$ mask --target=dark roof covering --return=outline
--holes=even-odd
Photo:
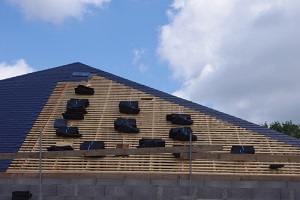
[[[75,82],[88,79],[88,77],[73,77],[71,76],[73,72],[90,72],[136,89],[155,96],[209,115],[228,122],[246,129],[254,131],[294,146],[300,147],[300,140],[289,136],[260,126],[244,120],[183,99],[171,95],[120,77],[91,67],[80,63],[74,63],[72,64],[66,65],[46,70],[36,72],[0,81],[0,108],[1,112],[0,119],[0,152],[17,152],[25,139],[31,128],[52,92],[58,81],[59,82]],[[0,160],[0,171],[6,171],[11,161],[9,160]]]

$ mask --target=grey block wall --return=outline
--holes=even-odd
[[[187,180],[161,180],[139,179],[42,179],[42,199],[45,200],[102,200],[126,200],[141,199],[145,200],[160,199],[167,200],[171,199],[178,200],[215,199],[250,199],[275,200],[279,199],[294,200],[300,199],[300,182],[281,182],[235,181],[220,181],[198,180],[189,181]],[[38,200],[40,188],[38,179],[0,179],[0,200],[11,200],[13,191],[30,191],[33,195],[32,200]]]

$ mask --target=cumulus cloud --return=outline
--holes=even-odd
[[[298,23],[300,19],[300,2],[296,0],[256,0],[250,1],[228,0],[218,1],[200,0],[175,0],[173,4],[167,13],[169,17],[169,23],[161,28],[158,52],[161,58],[168,63],[174,78],[182,82],[182,87],[173,94],[200,103],[256,123],[271,122],[277,120],[282,121],[291,120],[300,124],[300,95],[299,91],[300,81],[298,77],[300,73],[300,27]]]
[[[140,71],[140,72],[145,73],[147,71],[148,67],[147,65],[142,62],[142,59],[147,56],[147,50],[145,48],[141,48],[139,49],[134,49],[133,52],[134,56],[132,64],[133,62],[133,64],[138,66]]]
[[[25,60],[21,59],[19,60],[18,60],[12,64],[8,64],[5,62],[0,63],[0,80],[4,79],[21,75],[28,73],[34,72],[35,70],[27,64]]]
[[[11,3],[18,6],[21,10],[27,19],[32,20],[39,19],[37,20],[49,21],[55,24],[59,24],[63,22],[67,18],[72,18],[81,19],[85,13],[91,12],[89,8],[91,6],[101,7],[105,5],[112,0],[7,0]]]

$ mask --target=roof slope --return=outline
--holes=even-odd
[[[143,92],[174,103],[210,116],[246,129],[272,138],[273,139],[298,147],[300,146],[300,140],[272,130],[264,128],[260,126],[224,113],[212,109],[165,93],[111,74],[88,66],[80,63],[71,64],[33,73],[0,81],[1,86],[0,91],[0,108],[2,112],[0,116],[0,138],[0,152],[17,152],[24,141],[45,105],[51,94],[58,82],[74,82],[87,81],[87,78],[80,77],[78,78],[71,77],[72,71],[83,72],[87,71],[97,75]],[[2,160],[0,163],[0,171],[6,171],[10,163],[10,160]]]
[[[67,81],[69,82],[83,80],[87,78],[77,78],[71,77],[72,72],[77,71],[94,71],[95,69],[79,63],[72,64],[51,69],[32,73],[16,77],[3,80],[0,81],[0,108],[1,112],[0,119],[0,152],[17,152],[30,130],[53,90],[58,81]],[[0,160],[0,171],[5,171],[9,165],[10,161],[8,160]]]

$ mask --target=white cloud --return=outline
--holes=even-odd
[[[72,18],[81,19],[85,13],[90,12],[89,6],[101,7],[105,5],[112,0],[7,0],[10,2],[19,7],[27,19],[32,20],[37,19],[45,21],[49,21],[55,24],[59,24],[63,22],[67,18]]]
[[[144,73],[148,70],[148,66],[146,64],[142,63],[140,63],[139,66],[139,70],[143,73]]]
[[[142,62],[143,58],[146,57],[147,57],[147,50],[144,48],[140,48],[142,49],[134,49],[133,51],[134,57],[132,62],[133,64],[138,66],[140,71],[140,72],[144,73],[148,70],[148,66]]]
[[[0,63],[0,80],[4,79],[21,75],[28,73],[34,72],[35,70],[27,64],[25,60],[21,59],[19,60],[18,60],[14,63],[10,65],[5,62]]]
[[[162,59],[166,61],[173,73],[173,77],[182,82],[182,87],[173,94],[205,105],[209,105],[219,110],[257,123],[270,122],[277,120],[281,121],[290,120],[300,124],[300,89],[300,62],[299,58],[300,52],[300,28],[298,24],[300,20],[300,1],[294,0],[254,0],[250,1],[230,0],[215,1],[205,0],[175,0],[172,7],[167,12],[170,22],[161,28],[158,52]]]

